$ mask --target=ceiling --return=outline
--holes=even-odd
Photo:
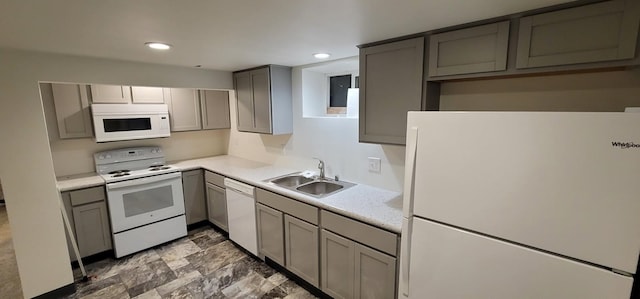
[[[319,62],[311,54],[321,52],[332,53],[331,60],[358,55],[357,45],[494,17],[571,1],[565,0],[317,0],[134,0],[89,1],[85,0],[0,0],[0,47],[106,58],[192,67],[198,65],[208,69],[237,70],[267,64],[294,66]],[[170,42],[175,48],[165,52],[152,51],[143,46],[146,41]]]

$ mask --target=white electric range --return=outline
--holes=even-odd
[[[119,149],[101,152],[94,154],[94,159],[97,171],[106,182],[107,197],[115,254],[117,258],[167,242],[187,235],[184,201],[180,169],[165,163],[164,155],[160,147],[137,147]]]

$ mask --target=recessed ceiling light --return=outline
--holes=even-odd
[[[148,42],[144,44],[151,49],[162,50],[167,50],[171,48],[171,45],[163,43],[155,42]]]
[[[318,59],[326,59],[330,57],[330,54],[326,53],[317,53],[312,55],[314,56],[314,57]]]

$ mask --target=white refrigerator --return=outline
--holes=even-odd
[[[551,298],[609,299],[630,298],[640,251],[640,114],[631,113],[530,112],[409,112],[408,117],[400,272],[398,292],[400,298],[474,299]]]

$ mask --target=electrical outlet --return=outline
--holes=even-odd
[[[369,172],[381,173],[381,159],[376,157],[368,157],[368,168]]]

